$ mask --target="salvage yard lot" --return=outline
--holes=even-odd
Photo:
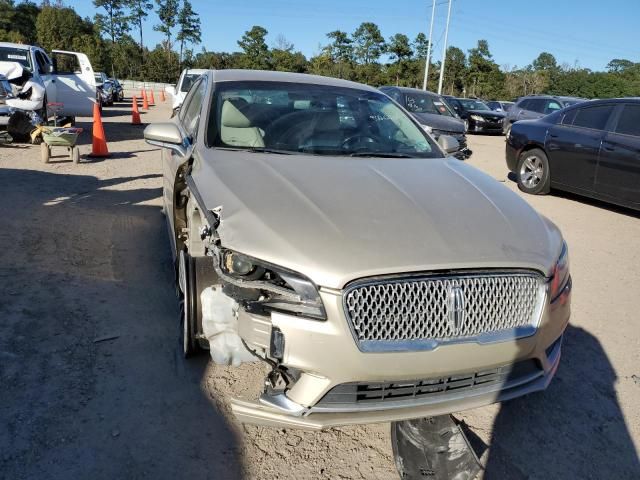
[[[387,425],[339,428],[319,433],[236,425],[225,400],[230,393],[246,393],[262,383],[260,367],[249,365],[236,370],[212,365],[206,358],[183,361],[178,343],[178,308],[174,293],[168,240],[160,209],[161,173],[158,150],[144,143],[141,127],[130,126],[130,104],[124,102],[104,111],[105,130],[112,157],[72,164],[55,148],[51,165],[41,164],[39,147],[19,145],[0,148],[0,389],[0,478],[269,478],[396,478]],[[468,425],[467,433],[486,467],[485,478],[639,478],[640,418],[640,341],[638,318],[640,307],[640,214],[567,194],[524,198],[561,228],[569,245],[574,285],[571,322],[558,375],[545,393],[456,415]],[[471,163],[517,192],[516,184],[508,179],[504,158],[504,136],[470,136]],[[145,123],[167,119],[171,111],[167,101],[142,116]],[[85,119],[81,155],[90,152],[89,119]]]

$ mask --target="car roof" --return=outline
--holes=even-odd
[[[640,97],[619,97],[621,98],[598,99],[590,100],[586,100],[578,104],[566,108],[581,108],[587,105],[609,104],[614,103],[616,104],[621,103],[633,103],[635,104],[640,103]]]
[[[243,81],[286,82],[321,85],[350,88],[370,91],[379,93],[379,91],[373,87],[355,82],[327,77],[315,75],[295,73],[272,71],[250,70],[229,69],[227,70],[209,70],[214,82]]]
[[[205,69],[185,69],[185,74],[203,74],[207,72],[209,70]]]
[[[438,94],[434,92],[431,91],[414,88],[407,87],[393,86],[383,86],[379,88],[382,89],[393,89],[406,93],[418,93],[425,94],[433,96],[438,96]]]
[[[7,47],[11,48],[28,50],[34,46],[28,45],[15,43],[7,42],[0,42],[0,47]]]

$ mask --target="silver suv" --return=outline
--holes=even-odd
[[[574,97],[570,97],[543,95],[532,95],[519,98],[515,104],[507,111],[507,120],[504,125],[506,134],[510,133],[511,125],[517,121],[531,119],[537,119],[566,107],[572,105],[585,101],[585,99]]]

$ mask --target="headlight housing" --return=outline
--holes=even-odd
[[[550,284],[550,296],[551,302],[555,301],[562,293],[570,279],[569,266],[569,259],[568,248],[566,242],[563,242],[562,250],[554,268],[553,275]]]
[[[479,115],[472,114],[471,116],[470,114],[470,118],[478,122],[484,122],[486,121],[485,118]]]
[[[223,281],[240,290],[237,300],[250,312],[258,314],[267,314],[274,311],[320,320],[326,320],[326,313],[316,285],[311,280],[300,274],[289,270],[283,267],[276,266],[234,251],[226,249],[214,254],[214,265],[216,271]]]
[[[430,134],[434,133],[433,132],[433,128],[427,125],[422,125],[420,126],[424,129],[423,130]]]

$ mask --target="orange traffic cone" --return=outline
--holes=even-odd
[[[139,113],[137,101],[137,98],[134,94],[132,102],[132,119],[131,124],[134,125],[140,125],[141,123],[140,115]]]
[[[139,95],[140,98],[144,97],[143,96],[143,91],[141,88]]]
[[[163,101],[163,104],[166,100],[166,98],[163,90],[161,90],[160,93],[160,99],[162,103]]]
[[[142,100],[143,98],[143,104],[142,106],[143,110],[148,110],[149,108],[148,100],[145,91],[143,91]]]
[[[102,121],[98,104],[95,102],[93,109],[93,120],[92,143],[92,151],[89,157],[105,157],[109,156],[109,153]]]
[[[150,93],[150,105],[153,106],[155,105],[155,102],[153,90],[151,90]]]

